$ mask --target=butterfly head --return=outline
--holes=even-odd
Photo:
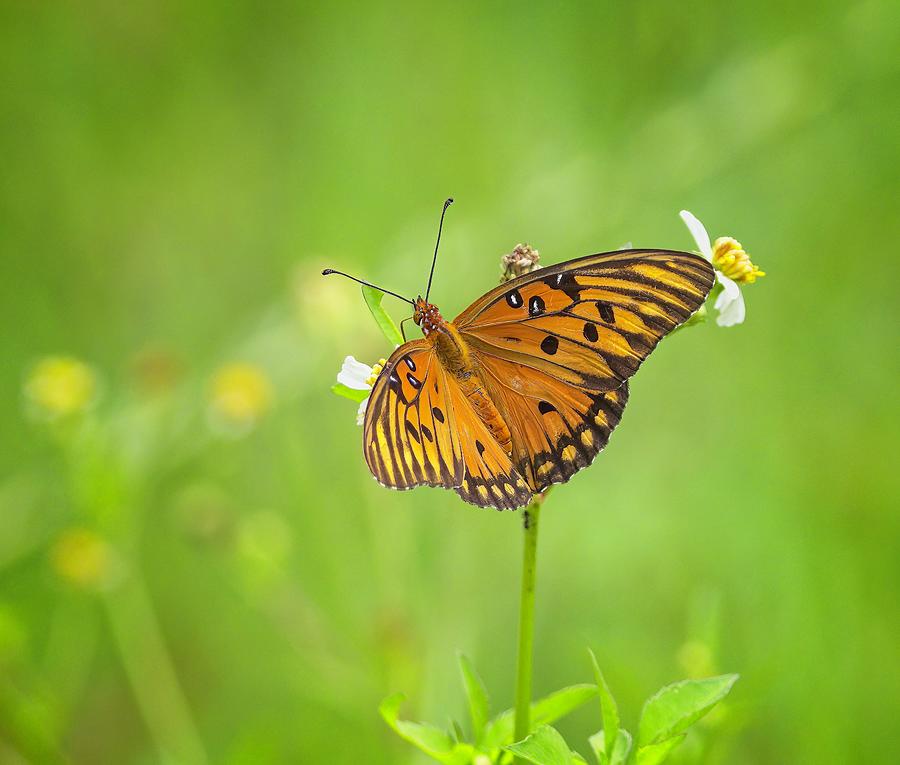
[[[436,305],[430,303],[425,299],[420,296],[414,302],[415,311],[413,317],[414,322],[421,328],[423,333],[426,337],[432,332],[440,328],[445,322]]]

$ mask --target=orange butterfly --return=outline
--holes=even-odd
[[[426,295],[413,301],[383,290],[412,304],[424,338],[406,342],[393,352],[373,385],[364,420],[363,449],[367,465],[378,482],[391,489],[409,489],[422,484],[453,489],[467,502],[484,507],[516,509],[529,503],[533,494],[565,481],[594,460],[618,423],[628,398],[628,380],[661,339],[684,322],[703,304],[714,281],[714,270],[704,258],[687,252],[631,249],[597,254],[542,268],[505,283],[483,295],[450,323],[428,299],[435,263],[433,259]],[[439,245],[443,216],[452,199],[445,202],[438,234]]]

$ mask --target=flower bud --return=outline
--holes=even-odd
[[[502,256],[501,261],[502,274],[500,279],[502,283],[531,272],[539,268],[539,251],[527,244],[520,243],[509,253]]]

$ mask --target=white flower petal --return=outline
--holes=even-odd
[[[715,307],[719,314],[716,320],[719,326],[728,327],[742,323],[745,318],[745,305],[741,291],[737,283],[717,271],[716,276],[723,289],[716,300]]]
[[[353,356],[347,356],[344,361],[341,370],[337,376],[337,381],[349,388],[360,390],[366,390],[372,387],[365,382],[372,375],[372,367],[357,361]]]
[[[364,418],[368,403],[370,397],[366,397],[360,404],[357,412],[357,416],[356,421],[357,425],[362,426],[364,422]]]
[[[686,210],[681,210],[680,216],[688,228],[696,243],[701,254],[708,260],[712,261],[712,250],[708,233],[703,225],[693,214]]]

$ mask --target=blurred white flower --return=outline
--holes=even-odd
[[[726,327],[742,323],[746,314],[745,306],[739,283],[750,284],[765,274],[752,263],[749,256],[735,239],[728,237],[719,237],[713,246],[704,225],[688,210],[681,210],[680,215],[693,237],[701,254],[715,266],[717,279],[722,289],[716,300],[714,307],[718,311],[717,324]]]
[[[346,356],[341,369],[337,376],[337,382],[353,390],[370,391],[387,360],[381,359],[373,367],[358,361],[352,356]],[[368,395],[360,402],[357,414],[357,424],[362,426],[369,397]]]

